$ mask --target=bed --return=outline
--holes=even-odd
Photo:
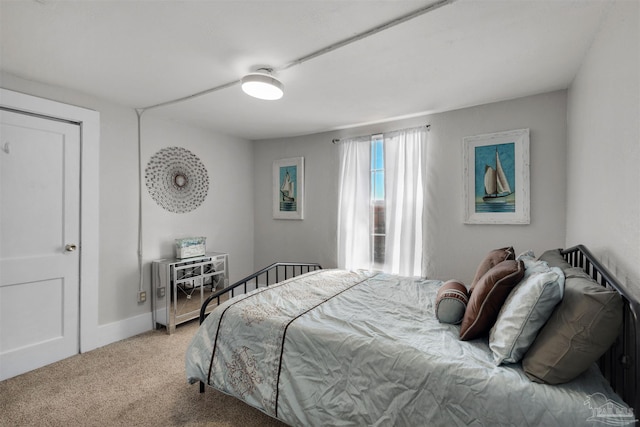
[[[325,270],[308,263],[294,270],[283,280],[279,277],[261,278],[273,268],[267,268],[211,296],[201,309],[201,324],[186,352],[187,381],[209,386],[233,396],[292,426],[417,426],[604,425],[635,425],[634,409],[639,410],[638,375],[638,303],[583,245],[564,250],[549,250],[539,259],[530,254],[509,257],[509,268],[522,271],[509,279],[514,282],[499,305],[486,299],[478,303],[484,285],[507,260],[494,260],[492,250],[478,267],[461,324],[443,323],[439,314],[443,282],[364,271]],[[556,273],[553,289],[562,288],[560,300],[552,304],[548,315],[540,316],[514,305],[525,290],[525,278],[538,277],[537,265]],[[475,309],[495,311],[490,329],[463,336],[462,330],[473,331],[486,311],[467,319],[475,298]],[[526,318],[510,347],[498,338],[513,321],[509,314]],[[573,336],[563,337],[571,348],[556,356],[548,356],[563,347],[556,342],[559,329]],[[597,312],[575,313],[576,307],[597,299]],[[506,282],[501,277],[487,295],[494,296]],[[543,358],[555,357],[552,368],[538,366]],[[206,304],[220,304],[205,318]],[[226,301],[223,292],[236,294]],[[566,356],[575,353],[578,362]]]

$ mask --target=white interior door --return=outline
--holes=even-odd
[[[78,353],[79,344],[80,174],[80,130],[78,125],[9,111],[0,111],[0,381]]]

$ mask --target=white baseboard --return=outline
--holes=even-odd
[[[97,348],[146,332],[151,330],[153,326],[152,314],[150,312],[140,315],[103,325],[98,325],[98,337],[93,348]],[[248,284],[247,288],[247,292],[257,289],[254,282]],[[259,283],[257,287],[261,288],[267,285],[263,283]]]
[[[148,331],[152,329],[152,313],[146,313],[144,314],[103,325],[98,325],[98,338],[97,347],[101,347]]]

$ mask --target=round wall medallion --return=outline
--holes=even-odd
[[[160,150],[152,156],[147,165],[145,172],[146,186],[153,200],[164,209],[176,213],[185,213],[196,209],[205,199],[208,191],[209,181],[207,171],[200,159],[190,151],[179,147],[169,147]]]

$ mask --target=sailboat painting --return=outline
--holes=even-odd
[[[286,212],[296,211],[297,207],[296,183],[297,181],[297,167],[295,166],[290,166],[280,167],[279,173],[280,177],[280,211],[288,211]]]
[[[509,131],[465,137],[463,139],[464,171],[465,223],[470,224],[530,224],[529,191],[529,128]]]
[[[516,194],[511,188],[515,188],[515,165],[514,161],[515,151],[515,142],[503,144],[475,147],[475,166],[476,212],[515,212]]]
[[[273,214],[275,219],[302,219],[302,207],[304,187],[304,173],[303,169],[304,165],[303,158],[298,158],[284,159],[275,161],[273,165]]]

